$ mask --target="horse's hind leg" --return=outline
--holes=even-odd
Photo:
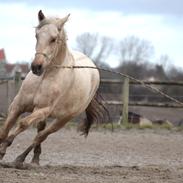
[[[39,164],[39,159],[41,152],[41,144],[39,144],[35,146],[34,151],[34,155],[31,162],[34,164],[40,165]],[[37,128],[38,133],[43,130],[45,129],[46,125],[46,121],[42,121],[38,123]]]

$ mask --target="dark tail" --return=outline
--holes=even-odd
[[[103,123],[108,122],[109,118],[109,113],[107,109],[102,102],[102,98],[100,94],[97,92],[86,109],[85,111],[86,113],[86,117],[82,123],[79,127],[79,129],[82,133],[82,135],[85,135],[86,138],[88,134],[92,124],[95,123]]]

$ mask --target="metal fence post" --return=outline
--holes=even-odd
[[[21,72],[16,71],[15,74],[14,81],[15,79],[15,96],[17,94],[21,85]]]
[[[129,96],[129,78],[125,78],[124,80],[123,87],[123,92],[122,96],[123,104],[122,114],[122,118],[121,125],[122,123],[125,127],[128,123],[128,112]]]

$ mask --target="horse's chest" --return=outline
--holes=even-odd
[[[52,85],[43,85],[41,86],[40,86],[34,98],[34,105],[38,107],[42,107],[51,105],[55,104],[53,103],[58,100],[60,95],[61,95],[61,90],[58,86]]]

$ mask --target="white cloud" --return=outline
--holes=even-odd
[[[137,15],[126,15],[120,12],[110,11],[105,11],[99,12],[97,11],[72,9],[64,10],[60,8],[47,8],[42,7],[43,11],[45,8],[45,14],[52,15],[57,15],[61,17],[66,15],[67,13],[71,13],[70,19],[66,26],[68,34],[69,41],[69,45],[73,47],[76,36],[84,32],[97,32],[102,35],[108,36],[115,39],[115,40],[119,41],[126,36],[130,35],[134,35],[143,39],[146,39],[152,42],[155,47],[157,57],[161,54],[168,54],[175,61],[176,65],[179,65],[183,67],[183,56],[181,50],[183,46],[183,35],[182,37],[183,26],[179,25],[179,29],[176,28],[176,25],[172,26],[170,21],[174,20],[167,21],[162,15],[145,15],[141,14]],[[24,60],[29,61],[33,58],[34,54],[34,47],[35,43],[34,32],[34,27],[37,23],[37,13],[40,8],[39,6],[29,7],[26,3],[3,4],[0,3],[0,20],[1,24],[0,35],[0,46],[5,48],[7,57],[10,62],[20,61]]]

